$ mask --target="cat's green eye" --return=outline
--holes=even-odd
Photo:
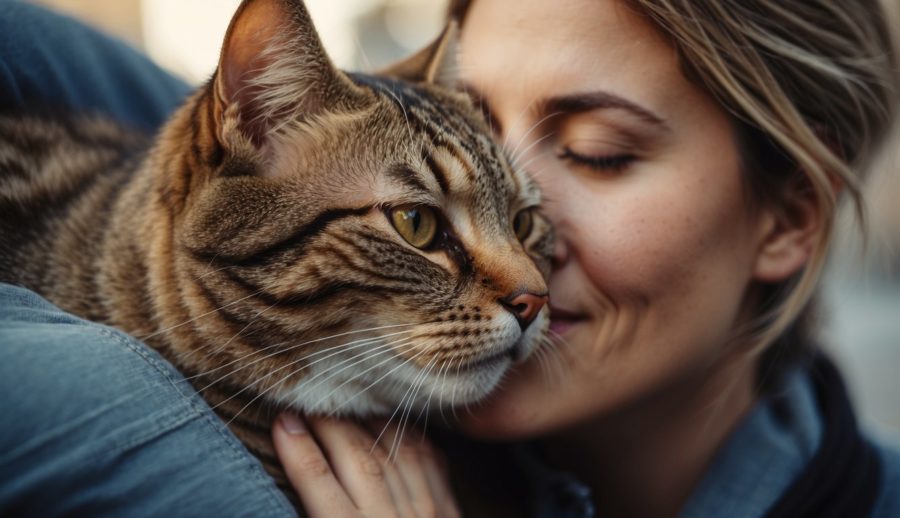
[[[514,218],[513,223],[513,228],[518,240],[523,241],[528,237],[531,232],[533,224],[533,214],[532,209],[524,209],[526,210],[519,211]]]
[[[433,242],[437,229],[437,216],[434,209],[421,205],[407,205],[392,209],[390,215],[392,223],[400,235],[412,246],[422,249],[426,248]]]

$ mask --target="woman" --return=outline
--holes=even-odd
[[[548,516],[605,515],[617,516],[810,515],[897,515],[900,511],[900,455],[873,446],[858,436],[837,375],[824,358],[815,356],[814,295],[832,232],[838,195],[846,197],[861,210],[861,172],[889,122],[894,97],[889,38],[876,2],[668,0],[475,0],[454,2],[450,12],[462,23],[459,68],[468,90],[484,105],[497,133],[542,185],[558,237],[551,288],[554,331],[560,336],[561,382],[547,383],[536,358],[513,375],[491,399],[461,415],[460,429],[469,437],[505,441],[531,440],[534,448],[494,462],[481,462],[463,477],[492,513],[538,510]],[[519,469],[529,473],[519,484],[505,483]]]
[[[274,432],[280,456],[311,515],[457,515],[457,504],[474,515],[532,512],[546,516],[785,515],[900,515],[900,457],[859,437],[837,376],[825,360],[812,354],[812,296],[829,239],[838,192],[858,203],[859,172],[890,118],[890,61],[885,30],[872,1],[838,2],[587,0],[476,0],[455,3],[451,11],[462,23],[459,66],[463,82],[487,109],[499,136],[542,184],[559,236],[551,284],[561,377],[546,380],[536,359],[525,365],[488,401],[461,414],[457,426],[467,437],[513,443],[510,447],[446,440],[453,470],[463,468],[452,494],[433,448],[419,441],[407,441],[396,463],[386,463],[367,428],[352,423],[281,416]],[[197,513],[276,515],[286,507],[239,455],[185,450],[161,459],[173,444],[213,444],[224,429],[193,412],[168,418],[169,428],[151,431],[154,443],[132,451],[161,458],[132,460],[141,469],[84,481],[96,493],[126,491],[140,483],[163,489],[176,485],[165,474],[189,485]],[[49,461],[0,489],[0,509],[89,510],[75,496],[50,508],[14,500],[42,480],[73,482],[72,478],[55,478]],[[129,501],[130,509],[172,512],[184,499],[165,491],[168,500]],[[65,466],[63,447],[47,456]],[[49,311],[30,299],[22,307]],[[30,325],[16,339],[35,335]],[[203,499],[218,486],[218,498]],[[195,409],[195,393],[184,406]]]

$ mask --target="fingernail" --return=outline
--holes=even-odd
[[[292,413],[284,413],[280,415],[281,422],[284,428],[289,434],[296,435],[301,435],[307,433],[307,427],[300,417]]]

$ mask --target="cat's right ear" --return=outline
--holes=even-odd
[[[293,121],[303,120],[326,111],[358,108],[366,101],[365,93],[330,62],[302,0],[244,0],[233,17],[225,37],[214,81],[216,119],[219,123],[218,135],[227,148],[229,123],[234,120],[240,133],[256,147],[262,146],[271,134]]]
[[[437,84],[451,89],[455,88],[459,69],[457,60],[458,56],[459,27],[457,21],[450,21],[440,35],[430,44],[414,54],[377,72],[376,74],[395,78],[414,83]]]

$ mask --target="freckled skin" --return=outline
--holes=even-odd
[[[701,377],[716,380],[694,390],[715,395],[731,380],[748,380],[752,366],[744,362],[735,376],[727,340],[740,321],[744,294],[752,282],[763,223],[750,215],[744,199],[737,152],[728,115],[708,95],[683,77],[673,49],[648,25],[621,3],[597,0],[553,2],[497,0],[477,0],[470,9],[461,39],[462,65],[468,83],[484,99],[503,131],[502,139],[529,152],[524,157],[546,195],[548,214],[556,225],[557,244],[550,286],[552,305],[579,316],[576,322],[562,333],[569,345],[559,348],[567,363],[566,379],[559,385],[547,386],[535,359],[511,377],[498,394],[463,420],[463,427],[474,435],[506,438],[541,435],[580,425],[614,413],[628,411]],[[548,127],[537,125],[546,114],[537,109],[543,99],[563,94],[603,91],[639,105],[663,120],[667,129],[660,132],[620,109],[603,109],[589,119],[563,116]],[[633,153],[639,157],[620,171],[596,172],[559,158],[559,149],[592,143],[598,153]],[[619,146],[625,126],[640,134],[633,147]],[[748,384],[737,390],[737,414],[749,405]]]

